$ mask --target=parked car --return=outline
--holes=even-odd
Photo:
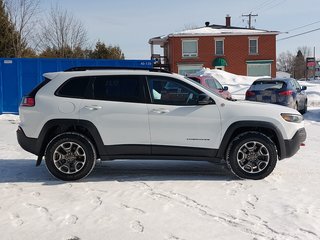
[[[232,99],[232,95],[231,94],[228,90],[228,87],[226,86],[223,87],[219,81],[211,76],[187,76],[191,79],[207,87],[223,97],[224,98],[230,100]]]
[[[253,82],[253,83],[247,91],[245,99],[251,101],[255,101],[269,103],[277,104],[293,108],[299,111],[303,114],[307,111],[307,105],[308,101],[307,96],[305,90],[308,88],[305,86],[300,86],[297,80],[291,78],[283,79],[279,79],[259,79]]]
[[[237,177],[251,179],[263,179],[272,172],[278,161],[293,156],[299,149],[301,144],[306,138],[303,117],[295,110],[285,107],[245,101],[229,101],[214,93],[207,88],[181,75],[165,72],[158,69],[143,70],[133,69],[104,69],[95,70],[91,68],[77,68],[64,72],[48,73],[44,74],[45,80],[27,95],[23,99],[19,108],[20,122],[17,132],[18,141],[22,148],[38,156],[36,166],[40,165],[43,157],[50,173],[58,179],[72,181],[86,177],[93,169],[97,159],[107,161],[118,159],[159,159],[220,161],[225,160],[227,165]]]

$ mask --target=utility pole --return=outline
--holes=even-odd
[[[252,19],[253,17],[257,17],[258,15],[259,14],[255,14],[249,13],[251,14],[242,14],[242,17],[248,17],[248,21],[249,29],[252,29]]]

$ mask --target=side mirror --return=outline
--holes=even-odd
[[[302,91],[307,90],[307,86],[301,86],[301,89]]]
[[[198,105],[204,105],[213,104],[214,102],[214,100],[207,95],[205,94],[200,94],[198,98]]]
[[[228,89],[227,85],[226,87],[225,85],[223,88],[223,91],[227,91]]]

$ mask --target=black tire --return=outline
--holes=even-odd
[[[304,104],[304,108],[302,109],[300,113],[303,114],[305,114],[307,111],[307,107],[308,109],[307,104],[307,99]]]
[[[95,165],[96,159],[96,152],[94,147],[90,140],[86,137],[84,135],[73,132],[68,132],[55,136],[50,142],[47,146],[45,153],[45,160],[47,168],[52,175],[57,178],[64,181],[73,181],[81,179],[89,175],[93,169]]]
[[[237,136],[230,144],[227,150],[226,158],[227,164],[230,170],[238,177],[244,179],[250,179],[257,180],[262,179],[268,176],[274,169],[276,165],[278,159],[276,147],[272,140],[267,136],[261,133],[257,132],[247,132]]]

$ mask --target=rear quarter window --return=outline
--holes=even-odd
[[[86,91],[91,78],[88,77],[75,77],[77,78],[72,78],[68,80],[56,91],[55,95],[62,97],[79,98],[85,98],[86,96]]]
[[[43,87],[52,80],[48,78],[45,78],[44,81],[43,81],[36,86],[29,94],[26,95],[30,97],[35,97],[36,93]]]

